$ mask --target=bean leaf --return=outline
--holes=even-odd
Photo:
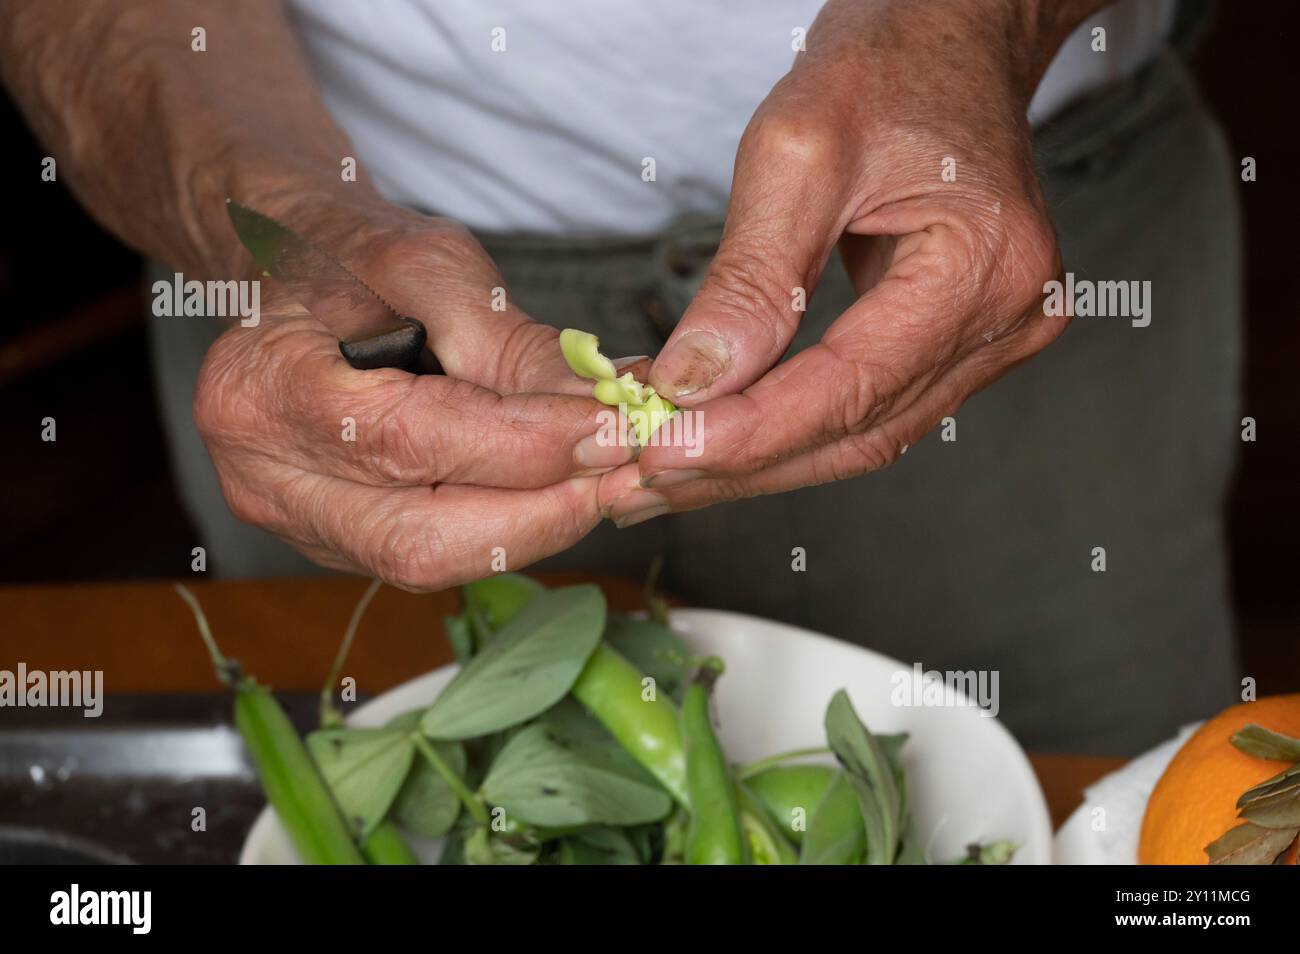
[[[360,840],[367,838],[384,818],[408,775],[414,755],[414,745],[407,729],[386,727],[382,728],[344,728],[320,730],[307,735],[307,746],[355,836]]]
[[[633,618],[622,614],[612,614],[609,618],[604,637],[607,642],[643,674],[654,679],[658,691],[680,703],[684,686],[689,652],[679,636],[669,628],[652,621]]]
[[[474,640],[468,619],[465,615],[455,616],[444,616],[444,627],[447,638],[458,663],[463,666],[473,657],[475,650]]]
[[[898,855],[895,864],[900,865],[924,865],[928,863],[913,819],[909,817],[905,822]]]
[[[1300,762],[1300,740],[1278,733],[1255,724],[1248,724],[1235,732],[1231,738],[1232,744],[1242,752],[1259,758],[1290,762]]]
[[[1286,850],[1300,833],[1300,829],[1274,829],[1264,828],[1251,823],[1245,823],[1230,830],[1205,848],[1210,864],[1259,865],[1271,865]]]
[[[426,759],[416,758],[391,807],[390,813],[393,820],[402,827],[417,834],[432,838],[443,836],[456,821],[462,805],[456,794]],[[464,777],[467,759],[464,747],[458,742],[434,742],[434,746],[441,757],[458,776]],[[418,725],[424,710],[414,710],[401,714],[390,721],[387,726],[405,729],[408,733],[418,731]]]
[[[536,862],[540,852],[540,845],[527,839],[518,839],[510,837],[493,837],[486,827],[480,826],[472,831],[465,839],[463,853],[464,862],[471,865],[530,865]]]
[[[599,747],[571,748],[543,722],[526,727],[511,738],[497,757],[480,789],[486,801],[505,810],[507,815],[525,824],[552,827],[595,824],[632,825],[662,819],[672,808],[672,799],[646,771],[629,759],[611,756]]]
[[[635,865],[643,863],[638,847],[623,829],[604,826],[596,826],[584,830],[566,838],[561,843],[557,860],[561,865]]]
[[[902,804],[893,767],[884,748],[859,719],[844,690],[838,690],[827,708],[825,722],[828,744],[843,766],[858,796],[867,833],[866,864],[892,864],[897,854],[902,822]]]
[[[799,861],[800,865],[856,865],[862,862],[866,836],[862,814],[855,791],[844,772],[836,772],[812,813],[802,840]]]
[[[423,732],[432,739],[465,739],[483,735],[526,721],[550,707],[569,691],[600,639],[606,616],[604,597],[595,585],[587,584],[539,593],[463,668],[426,711],[422,721]]]

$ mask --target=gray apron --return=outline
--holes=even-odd
[[[853,480],[658,518],[622,531],[605,523],[573,549],[540,566],[641,576],[656,553],[666,558],[663,586],[688,604],[739,610],[819,630],[934,670],[998,670],[1001,717],[1028,748],[1131,754],[1231,701],[1238,674],[1232,640],[1223,507],[1239,434],[1240,270],[1233,160],[1179,59],[1168,53],[1135,77],[1066,111],[1035,134],[1038,159],[1067,268],[1080,279],[1151,280],[1154,318],[1145,329],[1119,318],[1080,318],[1045,352],[968,401],[958,412],[955,442],[930,434],[890,469]],[[480,236],[520,307],[540,321],[593,331],[610,355],[657,354],[697,287],[720,235],[720,220],[689,219],[644,240]],[[213,330],[205,321],[153,321],[163,406],[181,485],[218,571],[226,575],[288,575],[312,568],[283,545],[230,517],[188,413],[194,379]],[[794,349],[813,343],[854,298],[844,270],[833,261],[812,300]],[[1106,572],[1093,572],[1093,548],[1105,547]],[[792,569],[793,548],[806,552],[806,570]]]

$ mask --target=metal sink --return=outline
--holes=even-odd
[[[239,736],[231,724],[231,696],[217,694],[189,696],[143,695],[107,696],[102,717],[87,720],[80,709],[0,709],[0,863],[35,864],[92,863],[234,863],[246,833],[265,801]],[[312,727],[317,697],[301,694],[279,697],[300,729]],[[203,808],[205,830],[194,831],[195,808]]]

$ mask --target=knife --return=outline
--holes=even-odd
[[[354,369],[398,368],[417,374],[444,374],[442,367],[431,350],[425,347],[428,332],[420,321],[399,314],[341,263],[287,226],[229,198],[226,209],[237,236],[267,276],[277,281],[339,340],[340,352]]]

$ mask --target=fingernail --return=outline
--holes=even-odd
[[[581,439],[574,447],[574,458],[578,466],[584,469],[616,467],[630,462],[636,458],[639,448],[634,440],[624,437],[622,442],[616,441],[608,429],[603,428],[595,433]]]
[[[668,502],[662,495],[643,489],[632,489],[615,499],[609,508],[607,516],[619,527],[627,526],[666,512],[669,508]]]
[[[613,522],[618,529],[623,529],[648,520],[668,512],[670,508],[666,503],[633,512],[621,518],[614,518]]]
[[[614,368],[621,371],[625,368],[650,359],[648,355],[639,355],[620,358],[613,361]]]
[[[723,341],[715,334],[705,331],[686,332],[674,346],[666,362],[661,355],[660,366],[667,365],[667,371],[662,373],[668,380],[667,396],[671,399],[684,397],[709,387],[727,370],[731,363],[729,352]]]
[[[669,470],[654,474],[642,476],[640,480],[641,486],[647,488],[653,487],[657,489],[676,486],[700,479],[705,476],[705,472],[698,469],[682,468],[684,469]]]

